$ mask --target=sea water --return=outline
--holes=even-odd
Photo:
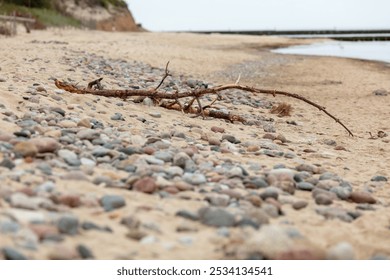
[[[380,61],[390,63],[390,41],[359,41],[355,42],[343,41],[333,41],[329,42],[324,42],[307,45],[303,45],[295,46],[273,50],[274,53],[289,54],[309,55],[320,56],[331,56],[353,58],[359,59],[368,60]]]

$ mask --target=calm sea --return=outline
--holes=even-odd
[[[390,41],[352,41],[354,42],[346,41],[332,41],[328,42],[318,43],[307,45],[294,46],[286,48],[280,48],[272,51],[276,53],[289,54],[309,55],[320,56],[331,56],[353,58],[367,60],[381,61],[382,62],[390,63]]]

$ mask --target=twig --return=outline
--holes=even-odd
[[[168,68],[170,61],[168,61],[165,68],[165,73],[161,81],[157,87],[156,86],[155,90],[158,90],[164,82],[166,78],[170,75],[170,73],[168,69]]]

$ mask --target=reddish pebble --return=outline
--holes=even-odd
[[[175,187],[173,186],[169,186],[163,189],[163,190],[168,193],[171,194],[176,194],[180,191]]]
[[[158,188],[158,187],[154,179],[150,177],[146,177],[136,181],[133,186],[133,189],[140,192],[147,193],[154,193]]]
[[[354,202],[357,203],[363,203],[374,204],[376,203],[376,199],[372,197],[369,193],[365,192],[352,192],[349,198]]]
[[[225,129],[221,127],[213,126],[212,128],[211,126],[211,131],[215,132],[216,133],[224,133],[225,131]]]
[[[80,206],[81,205],[81,201],[79,196],[75,195],[63,195],[58,198],[59,203],[66,205],[72,208],[75,208]]]
[[[147,146],[143,148],[143,152],[146,154],[151,155],[155,153],[155,149],[153,147]]]

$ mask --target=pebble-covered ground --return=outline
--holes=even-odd
[[[222,120],[204,120],[154,106],[152,100],[135,98],[126,100],[93,96],[77,96],[54,87],[54,79],[59,78],[55,72],[46,72],[46,80],[35,80],[33,72],[24,77],[0,69],[0,93],[17,96],[18,110],[13,110],[0,101],[1,126],[0,131],[0,259],[140,259],[145,258],[172,259],[355,259],[358,253],[347,237],[332,244],[313,242],[315,235],[305,235],[294,221],[296,216],[311,217],[319,221],[353,223],[362,217],[376,211],[389,211],[389,203],[376,196],[376,191],[388,187],[388,177],[376,173],[366,180],[364,187],[355,186],[341,176],[318,164],[306,162],[289,147],[290,140],[276,129],[275,116],[267,113],[273,104],[269,99],[235,91],[230,92],[214,105],[216,110],[237,112],[249,120],[246,124],[226,122]],[[83,80],[68,78],[66,82],[86,85],[92,78],[103,77],[104,88],[153,88],[160,82],[165,70],[141,62],[106,58],[86,51],[68,51],[59,60],[63,67]],[[166,81],[161,89],[166,91],[185,90],[214,85],[194,77],[174,73]],[[365,256],[372,259],[390,259],[389,246]],[[334,141],[329,140],[323,144],[338,150],[346,150]],[[271,165],[262,164],[266,158],[273,158],[277,164]],[[288,120],[291,129],[298,124],[293,120]],[[65,42],[45,42],[60,45]],[[34,65],[34,60],[23,66]],[[308,147],[306,153],[314,152]],[[37,41],[30,44],[46,43]]]

